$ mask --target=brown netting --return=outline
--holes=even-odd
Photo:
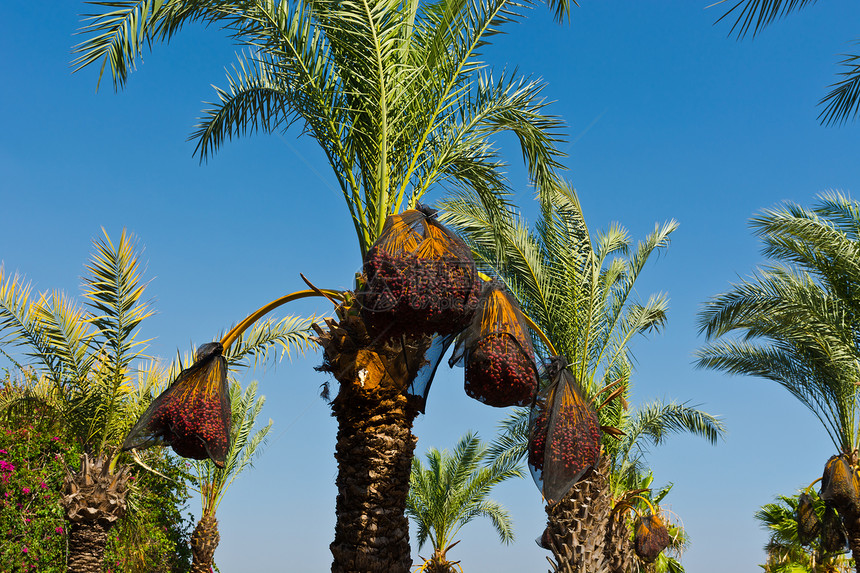
[[[835,508],[828,504],[826,504],[821,526],[821,546],[824,551],[828,553],[841,553],[847,551],[847,538],[843,526],[842,521]]]
[[[499,407],[531,405],[537,390],[537,370],[534,360],[534,352],[519,305],[501,283],[493,281],[484,284],[477,310],[469,326],[459,337],[449,364],[465,364],[465,390],[467,395],[488,405]]]
[[[531,410],[528,455],[528,464],[534,480],[548,503],[554,503],[564,497],[573,485],[593,466],[599,461],[602,435],[596,410],[583,398],[578,385],[567,368],[567,361],[561,357],[554,357],[544,370],[549,382],[537,396]]]
[[[480,281],[469,249],[458,237],[435,220],[432,211],[420,208],[387,217],[381,236],[368,252],[364,261],[365,287],[357,292],[363,318],[374,335],[390,338],[402,335],[456,334],[466,327],[475,309],[480,291]]]
[[[227,383],[227,361],[222,355],[223,347],[219,342],[203,344],[198,348],[194,364],[181,372],[174,382],[154,400],[132,429],[122,445],[124,450],[144,448],[159,444],[168,444],[179,456],[195,459],[212,459],[220,468],[224,465],[229,445],[231,418],[230,398]]]
[[[858,494],[860,487],[856,470],[852,467],[846,455],[838,455],[830,458],[826,464],[822,478],[820,498],[837,509],[850,507],[855,510],[858,506]]]
[[[804,492],[799,495],[796,513],[798,537],[802,545],[808,545],[819,535],[821,524],[814,507],[814,500],[810,494]]]
[[[639,558],[646,563],[653,563],[659,555],[672,542],[667,528],[658,514],[652,515],[647,515],[638,519],[634,528],[634,549]]]

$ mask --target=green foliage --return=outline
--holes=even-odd
[[[844,59],[839,62],[843,69],[838,75],[842,78],[829,87],[833,88],[819,101],[819,105],[824,107],[817,118],[825,125],[843,124],[850,119],[854,119],[860,111],[860,56],[845,54]],[[718,21],[735,14],[736,19],[729,33],[741,38],[748,34],[755,36],[768,26],[780,19],[807,6],[814,4],[818,0],[738,0]]]
[[[364,254],[379,235],[388,215],[414,206],[430,188],[446,186],[470,190],[489,198],[507,187],[502,163],[490,139],[501,132],[511,131],[518,138],[529,173],[539,187],[548,183],[558,165],[561,121],[545,113],[542,84],[503,73],[494,77],[479,59],[479,51],[504,23],[518,18],[528,3],[511,0],[434,0],[429,2],[382,0],[370,4],[325,0],[312,2],[267,0],[259,2],[191,0],[117,0],[109,2],[89,2],[99,8],[81,31],[85,39],[75,47],[75,69],[101,63],[101,75],[109,65],[115,89],[123,86],[145,47],[168,40],[188,22],[202,22],[224,28],[238,44],[249,49],[252,55],[241,55],[224,89],[216,89],[217,101],[205,111],[192,137],[202,158],[210,156],[228,140],[248,133],[285,131],[297,122],[323,149],[337,179]],[[550,0],[559,19],[568,13],[568,0]]]
[[[131,480],[133,493],[128,499],[129,507],[126,515],[111,531],[105,555],[105,564],[116,573],[185,573],[190,569],[192,554],[188,543],[193,527],[193,517],[189,512],[182,516],[182,511],[187,509],[189,495],[186,485],[188,467],[186,462],[180,458],[168,455],[164,449],[156,449],[143,453],[144,462],[159,473],[155,474],[138,467],[134,468]]]
[[[0,529],[0,571],[37,571],[47,573],[65,573],[66,523],[59,501],[64,475],[64,461],[78,456],[78,446],[74,443],[45,431],[36,417],[32,422],[11,423],[0,420]],[[0,390],[7,393],[8,387]]]
[[[802,545],[798,535],[797,514],[799,494],[791,496],[778,496],[774,502],[763,505],[755,514],[755,518],[768,533],[769,537],[764,548],[767,554],[767,562],[760,566],[769,573],[838,573],[852,571],[846,555],[825,552],[818,537],[807,546]],[[820,520],[824,519],[824,503],[811,488],[808,492],[812,498],[814,510]]]
[[[240,473],[253,466],[253,459],[259,454],[273,423],[271,418],[267,425],[251,434],[265,401],[264,395],[257,398],[257,382],[252,382],[243,392],[239,383],[234,380],[230,386],[232,415],[231,431],[232,435],[231,445],[223,468],[218,468],[212,460],[193,461],[191,465],[197,487],[201,493],[203,509],[203,515],[214,515],[220,502],[229,487]]]
[[[708,301],[700,314],[700,328],[711,342],[697,353],[697,366],[737,374],[756,376],[775,381],[785,388],[817,417],[840,452],[851,453],[858,446],[858,399],[860,395],[860,354],[856,342],[860,337],[860,302],[855,293],[860,275],[860,204],[841,194],[827,193],[819,197],[819,203],[811,210],[789,202],[779,209],[767,210],[752,220],[752,225],[764,242],[764,252],[774,263],[758,269],[757,274]]]
[[[478,517],[487,517],[492,523],[502,542],[509,543],[514,537],[510,515],[501,505],[487,497],[494,486],[509,478],[523,476],[516,460],[504,459],[488,459],[486,448],[475,434],[469,433],[460,439],[453,453],[430,448],[426,454],[427,468],[418,457],[413,458],[410,485],[405,512],[416,523],[419,548],[429,539],[436,554],[443,557],[458,531],[465,525]]]

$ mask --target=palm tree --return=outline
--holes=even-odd
[[[0,346],[6,356],[14,356],[13,347],[24,347],[21,366],[35,382],[25,388],[24,395],[14,395],[0,403],[0,409],[14,408],[30,400],[49,408],[67,435],[76,440],[83,452],[78,471],[67,469],[63,500],[68,526],[68,569],[72,572],[100,572],[109,531],[129,509],[128,496],[133,490],[128,480],[132,474],[131,458],[116,452],[135,419],[143,412],[154,391],[168,379],[152,362],[138,369],[136,363],[144,361],[146,344],[139,337],[140,323],[152,313],[143,299],[145,290],[133,237],[123,232],[116,245],[107,236],[94,242],[96,250],[84,279],[85,305],[80,305],[59,291],[34,296],[31,288],[20,275],[8,276],[0,268]],[[310,320],[286,319],[280,323],[262,323],[237,344],[230,358],[234,362],[265,354],[272,346],[289,344],[296,338],[307,338]],[[137,369],[138,385],[132,380]]]
[[[717,418],[686,405],[653,403],[631,416],[626,409],[632,368],[628,344],[636,334],[663,327],[668,302],[664,295],[652,295],[644,305],[630,298],[640,272],[651,254],[665,247],[676,225],[673,221],[660,226],[631,251],[631,241],[624,229],[615,225],[592,241],[574,191],[562,183],[541,192],[541,215],[534,229],[515,216],[498,217],[478,195],[465,193],[443,203],[446,219],[465,236],[480,267],[503,280],[535,327],[534,345],[539,354],[564,356],[586,402],[599,406],[599,423],[616,437],[603,436],[603,458],[562,500],[548,505],[550,545],[556,557],[556,567],[562,571],[627,571],[634,558],[630,545],[629,512],[641,502],[634,482],[642,478],[642,437],[658,443],[668,434],[685,430],[714,442],[724,429]],[[493,454],[520,459],[526,453],[529,437],[529,412],[519,408],[503,424],[503,431],[492,447]]]
[[[860,205],[840,192],[821,194],[818,204],[809,210],[793,203],[765,211],[750,222],[764,243],[764,254],[773,260],[772,264],[759,268],[757,274],[710,300],[700,314],[700,326],[710,343],[698,352],[697,365],[730,373],[757,376],[778,382],[813,413],[823,425],[839,456],[856,474],[858,439],[858,383],[860,379],[860,350],[857,345],[860,335],[860,309],[855,292],[860,270]],[[834,503],[843,521],[857,567],[860,572],[860,509],[855,502]],[[824,470],[827,475],[831,467],[831,459]]]
[[[193,558],[191,573],[209,573],[214,562],[214,553],[220,540],[215,513],[227,490],[240,473],[252,466],[253,458],[257,455],[272,425],[272,421],[252,434],[256,421],[265,402],[265,396],[256,397],[257,383],[253,381],[243,392],[239,382],[234,380],[230,385],[232,416],[232,429],[233,437],[224,468],[218,468],[212,460],[203,460],[192,462],[192,469],[201,495],[203,506],[202,514],[191,538]]]
[[[831,90],[819,102],[819,106],[824,106],[818,117],[821,123],[826,125],[843,124],[849,120],[855,118],[860,110],[860,55],[845,54],[839,63],[844,70],[838,74],[841,78],[830,86]],[[735,14],[737,16],[729,34],[734,34],[740,39],[749,34],[753,37],[774,22],[809,5],[815,4],[815,0],[738,0],[718,21]],[[723,3],[727,0],[720,0],[717,4]]]
[[[425,560],[420,570],[429,573],[454,573],[457,562],[448,561],[446,552],[460,541],[453,541],[460,529],[477,517],[486,517],[490,519],[502,542],[508,543],[514,540],[512,521],[508,512],[496,502],[486,498],[494,486],[509,478],[523,476],[517,462],[509,460],[496,460],[484,463],[488,451],[475,434],[468,433],[460,439],[453,453],[432,448],[426,454],[428,468],[424,466],[419,458],[413,458],[410,485],[406,508],[407,515],[418,525],[417,535],[420,549],[429,538],[433,551],[432,556]]]
[[[538,186],[544,186],[558,165],[559,120],[545,114],[540,83],[504,74],[495,77],[478,59],[478,51],[505,22],[515,19],[524,4],[510,0],[458,0],[354,2],[279,2],[275,0],[134,0],[96,3],[101,10],[82,31],[88,38],[77,47],[76,69],[101,62],[102,72],[108,65],[116,88],[123,86],[144,45],[169,40],[186,22],[217,23],[252,52],[243,58],[192,136],[202,158],[207,158],[234,135],[287,130],[295,121],[322,147],[336,177],[355,228],[362,257],[370,251],[390,216],[415,207],[425,194],[444,185],[467,189],[487,198],[506,188],[502,164],[489,139],[504,131],[512,131],[520,141],[530,175]],[[369,337],[350,295],[316,290],[346,300],[319,339],[340,390],[332,405],[339,428],[336,455],[338,466],[335,539],[331,546],[334,571],[407,571],[411,562],[404,510],[415,440],[410,430],[417,411],[403,393],[415,372],[394,379],[377,366],[390,361],[394,352],[404,353],[400,341]],[[421,339],[409,363],[422,364],[428,341]],[[566,0],[551,1],[559,18],[568,12]]]
[[[792,496],[778,496],[775,502],[763,505],[755,514],[755,519],[769,532],[769,539],[765,547],[767,562],[762,567],[767,573],[846,573],[851,570],[848,561],[841,552],[829,552],[824,549],[819,536],[807,543],[803,543],[798,533],[798,522],[797,518],[799,494]],[[823,520],[824,504],[812,490],[813,501],[818,518]]]

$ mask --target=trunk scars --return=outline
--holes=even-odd
[[[327,331],[317,327],[317,341],[324,349],[325,361],[319,369],[331,373],[339,382],[339,393],[332,402],[332,412],[339,422],[335,455],[338,464],[335,538],[330,547],[333,557],[332,572],[407,573],[412,565],[405,508],[412,459],[417,439],[411,432],[412,423],[417,413],[404,392],[424,360],[424,354],[431,343],[429,338],[409,341],[375,340],[369,336],[360,317],[345,308],[340,308],[341,323],[327,319]]]

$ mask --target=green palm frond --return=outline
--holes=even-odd
[[[718,22],[733,14],[737,16],[729,34],[742,38],[749,32],[753,37],[769,25],[793,12],[797,11],[809,5],[813,4],[818,0],[739,0],[722,16],[716,21]]]
[[[217,101],[208,108],[191,138],[197,140],[197,152],[205,159],[231,138],[256,131],[285,130],[296,123],[322,147],[337,178],[364,253],[371,247],[389,214],[414,206],[431,188],[464,188],[489,198],[506,192],[503,168],[490,139],[506,130],[517,136],[529,172],[538,188],[548,186],[560,164],[561,121],[547,113],[541,82],[522,80],[504,73],[495,80],[478,59],[478,51],[506,23],[517,18],[530,2],[510,0],[438,0],[422,3],[391,0],[332,1],[142,0],[95,3],[104,13],[93,15],[81,32],[88,38],[75,47],[75,69],[109,63],[116,87],[122,87],[145,45],[168,40],[188,22],[217,23],[250,53],[241,57],[225,89],[217,89]]]
[[[501,505],[487,498],[492,488],[506,479],[523,476],[518,459],[498,458],[487,464],[487,449],[475,434],[467,433],[458,443],[453,452],[432,448],[426,453],[427,467],[423,465],[419,457],[413,458],[410,488],[407,500],[406,513],[417,525],[417,536],[420,548],[429,539],[435,551],[441,551],[447,548],[462,527],[478,517],[488,517],[504,543],[508,543],[513,540],[512,520],[509,513]]]
[[[228,350],[225,356],[232,367],[247,365],[252,365],[256,368],[259,364],[264,364],[272,358],[271,352],[281,349],[277,359],[282,359],[285,355],[291,360],[294,353],[301,356],[314,344],[311,339],[314,333],[310,325],[320,320],[318,316],[304,317],[286,317],[280,320],[272,319],[257,322],[248,330],[244,332]]]
[[[27,355],[42,364],[55,382],[60,383],[64,380],[61,360],[54,353],[41,328],[35,306],[36,301],[31,298],[32,288],[20,275],[9,276],[4,273],[4,269],[0,266],[0,345],[28,346]]]
[[[850,453],[856,446],[858,431],[858,381],[860,377],[857,343],[860,333],[856,318],[860,313],[855,292],[860,269],[857,203],[839,193],[821,195],[819,204],[809,209],[790,203],[764,212],[752,220],[752,226],[764,241],[765,253],[776,262],[759,270],[752,278],[733,285],[730,290],[711,299],[700,313],[698,324],[711,342],[697,353],[698,365],[731,373],[757,376],[780,383],[818,418],[839,450]]]
[[[262,453],[262,447],[273,424],[272,420],[252,434],[261,410],[265,402],[265,396],[257,397],[257,383],[252,381],[243,392],[240,384],[235,380],[230,383],[232,418],[231,428],[232,438],[223,468],[217,467],[212,460],[194,461],[192,466],[196,481],[202,494],[203,515],[214,515],[218,506],[232,483],[242,472],[253,466],[253,460]]]

